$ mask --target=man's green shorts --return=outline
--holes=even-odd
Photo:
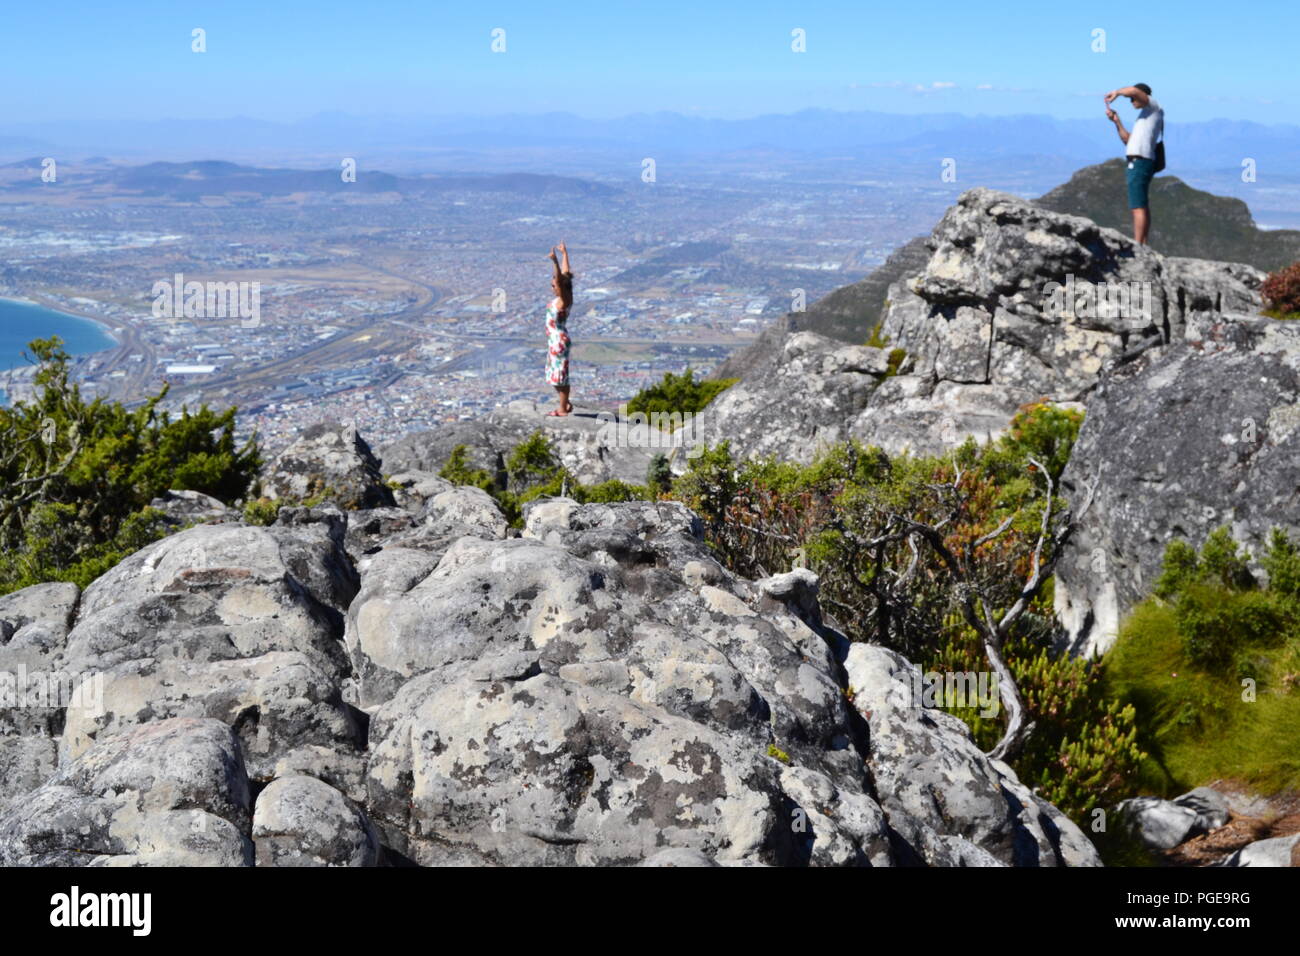
[[[1126,175],[1129,205],[1131,209],[1147,208],[1149,204],[1149,186],[1155,171],[1155,160],[1141,157],[1128,157],[1127,162]]]

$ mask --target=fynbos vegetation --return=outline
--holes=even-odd
[[[0,409],[0,569],[0,592],[50,580],[70,580],[84,586],[123,557],[165,533],[159,515],[149,507],[150,501],[168,489],[196,490],[229,502],[242,497],[260,469],[261,458],[254,440],[240,447],[234,439],[235,410],[184,409],[178,419],[158,409],[167,387],[134,409],[101,400],[85,401],[77,385],[69,380],[68,356],[57,338],[32,342],[30,347],[40,366],[35,375],[36,394],[31,400]]]
[[[1055,491],[1083,416],[1075,411],[1036,405],[1020,413],[1005,437],[984,447],[969,441],[947,457],[895,457],[851,443],[840,445],[807,466],[775,461],[736,462],[725,443],[707,451],[675,485],[675,494],[704,517],[709,541],[731,570],[757,578],[804,564],[820,576],[822,604],[851,637],[888,646],[938,672],[962,672],[993,668],[1002,690],[1004,713],[981,717],[977,707],[957,709],[986,749],[1013,762],[1021,777],[1042,786],[1064,808],[1079,815],[1125,792],[1128,775],[1142,755],[1135,745],[1134,710],[1107,700],[1100,687],[1101,664],[1054,655],[1049,575],[1072,518]]]

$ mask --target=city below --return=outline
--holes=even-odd
[[[274,451],[314,421],[351,420],[377,445],[449,421],[474,417],[515,399],[552,400],[543,375],[551,247],[564,240],[572,252],[577,297],[571,317],[573,398],[583,405],[613,407],[668,371],[707,373],[771,321],[869,273],[895,247],[929,226],[955,194],[955,186],[936,181],[902,189],[813,169],[802,184],[739,161],[732,170],[700,170],[685,183],[661,184],[638,169],[621,183],[611,171],[587,179],[525,174],[391,176],[266,169],[219,162],[121,164],[100,158],[59,167],[56,182],[43,181],[39,159],[0,168],[0,295],[102,322],[117,346],[77,358],[76,373],[85,393],[135,403],[170,385],[163,407],[237,405],[240,430]],[[28,394],[31,368],[18,367],[3,386],[14,400]]]

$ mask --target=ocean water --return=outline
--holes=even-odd
[[[103,326],[93,321],[53,310],[37,305],[0,298],[0,404],[7,402],[3,391],[4,369],[26,366],[23,354],[32,340],[57,335],[64,341],[64,350],[73,355],[85,354],[114,346],[116,342]]]

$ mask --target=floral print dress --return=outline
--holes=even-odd
[[[548,354],[546,368],[547,382],[553,386],[561,387],[569,385],[569,362],[570,340],[566,329],[567,313],[558,313],[553,302],[548,305],[546,313],[546,326],[548,345]]]

